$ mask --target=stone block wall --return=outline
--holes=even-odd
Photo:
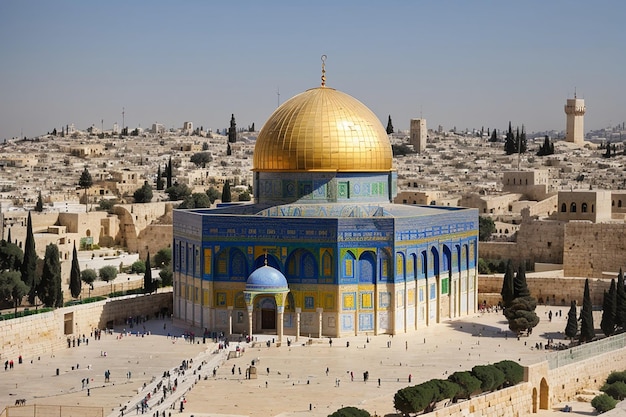
[[[578,307],[582,305],[582,298],[584,291],[585,278],[543,277],[527,277],[527,282],[531,295],[544,303],[569,308],[571,301],[576,299]],[[479,302],[486,301],[488,305],[497,305],[501,298],[500,294],[502,287],[503,277],[502,273],[497,275],[480,275],[478,280]],[[603,299],[603,294],[604,290],[608,290],[610,286],[610,279],[594,279],[589,281],[591,298],[594,305],[601,306]],[[566,314],[565,310],[562,314]]]
[[[150,295],[136,295],[105,300],[94,303],[61,308],[45,313],[8,320],[0,321],[0,360],[17,359],[20,354],[27,360],[38,356],[54,354],[57,350],[67,348],[67,337],[72,338],[84,334],[88,337],[94,328],[103,329],[112,324],[123,324],[126,318],[142,315],[152,316],[163,308],[172,311],[172,292],[168,291]]]
[[[597,223],[569,222],[565,227],[563,255],[564,272],[565,276],[577,276],[602,277],[603,271],[618,272],[620,268],[626,268],[626,223]]]

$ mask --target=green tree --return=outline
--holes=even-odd
[[[156,182],[156,189],[159,190],[159,191],[164,189],[163,177],[161,171],[160,164],[158,167]]]
[[[212,156],[210,152],[200,152],[193,154],[190,159],[190,161],[196,165],[198,167],[200,167],[205,168],[207,163],[210,163],[212,160]]]
[[[161,248],[155,255],[154,262],[156,267],[161,268],[164,266],[166,266],[170,265],[172,258],[172,252],[171,248]]]
[[[5,300],[10,300],[14,306],[16,315],[17,313],[17,308],[21,303],[23,298],[29,291],[28,287],[21,279],[20,273],[17,271],[2,270],[0,273],[0,299]]]
[[[78,184],[80,188],[84,189],[84,199],[86,206],[86,213],[88,210],[88,206],[87,189],[88,189],[93,185],[93,181],[92,177],[87,168],[87,166],[85,166],[83,171],[79,179]]]
[[[600,390],[604,392],[616,400],[623,401],[626,397],[626,383],[621,381],[617,381],[610,384],[605,384]]]
[[[518,152],[521,153],[526,153],[527,149],[527,141],[526,136],[525,129],[524,125],[522,125],[522,129],[520,134],[519,137],[518,145],[519,147]]]
[[[386,128],[386,132],[387,134],[391,134],[394,133],[394,128],[392,122],[391,116],[389,115],[388,119],[388,123]]]
[[[81,280],[87,284],[91,287],[92,287],[93,281],[94,283],[97,278],[97,272],[93,269],[86,269],[82,271],[81,272]]]
[[[20,271],[24,255],[23,251],[19,247],[19,246],[6,240],[0,240],[0,270]]]
[[[604,290],[603,304],[602,317],[600,326],[605,336],[609,336],[614,334],[616,329],[615,323],[616,309],[616,287],[614,278],[613,280],[612,278],[610,287],[608,292]]]
[[[618,401],[613,398],[607,394],[602,394],[593,398],[591,402],[592,407],[599,413],[603,413],[610,410],[614,409],[618,402]]]
[[[624,285],[624,276],[621,267],[620,269],[617,280],[616,291],[616,310],[615,323],[617,327],[624,329],[626,328],[626,289]]]
[[[37,257],[35,249],[35,244],[32,227],[31,213],[29,211],[27,222],[27,233],[24,245],[24,255],[21,267],[21,276],[23,281],[29,288],[29,294],[28,298],[30,305],[35,304],[35,300],[37,293],[37,288],[39,284],[39,278],[36,273],[37,263]]]
[[[510,155],[516,153],[517,153],[517,142],[512,131],[511,122],[509,122],[509,125],[505,140],[504,148],[506,155]]]
[[[496,129],[493,129],[491,136],[489,140],[489,142],[491,142],[493,143],[498,141],[498,138]]]
[[[169,197],[171,201],[178,201],[183,199],[188,196],[192,193],[191,189],[185,184],[178,184],[178,183],[173,186],[166,188],[165,192]]]
[[[241,193],[240,193],[238,197],[238,201],[251,201],[251,196],[249,191],[247,190],[246,190]]]
[[[75,244],[74,243],[73,251],[73,255],[70,274],[70,281],[69,285],[71,296],[74,298],[78,298],[80,295],[82,287],[81,282],[81,273]]]
[[[583,303],[580,315],[581,325],[579,342],[588,342],[593,340],[595,336],[595,330],[593,320],[593,308],[589,288],[589,280],[586,278],[583,299]]]
[[[206,193],[209,198],[211,204],[212,204],[218,199],[222,196],[221,195],[217,189],[215,187],[211,186],[210,188],[206,190]]]
[[[354,407],[348,406],[350,407],[344,407],[336,411],[327,417],[371,417],[370,413],[365,410]]]
[[[43,201],[41,193],[41,191],[38,192],[38,197],[36,205],[34,210],[38,212],[43,212]]]
[[[193,194],[186,196],[183,201],[177,208],[184,209],[203,208],[207,208],[211,206],[210,198],[205,193],[193,193]]]
[[[519,297],[514,299],[509,307],[504,309],[504,314],[509,324],[509,329],[513,332],[519,335],[522,331],[526,331],[535,327],[539,322],[539,318],[535,312],[536,304],[536,298],[529,296],[524,297]]]
[[[564,334],[572,340],[577,336],[578,332],[578,324],[577,315],[576,302],[572,299],[570,309],[568,313],[568,318]]]
[[[528,288],[526,278],[524,261],[521,261],[518,267],[518,271],[516,275],[513,283],[514,287],[514,297],[516,298],[521,297],[525,297],[530,296],[530,292]]]
[[[475,365],[471,371],[472,375],[481,381],[481,391],[486,392],[493,391],[503,384],[505,377],[504,373],[499,369],[492,365]]]
[[[99,202],[99,209],[104,211],[111,212],[112,208],[116,204],[116,200],[110,199],[101,199]]]
[[[172,187],[172,159],[170,155],[169,160],[169,161],[166,167],[166,189],[168,189]]]
[[[479,216],[479,241],[488,241],[492,234],[496,232],[496,227],[494,221],[489,217]]]
[[[116,278],[118,271],[116,267],[109,265],[101,268],[100,268],[99,272],[99,276],[102,281],[108,282],[113,280]]]
[[[221,201],[224,203],[228,203],[232,201],[230,186],[229,180],[226,180],[224,184],[221,196]]]
[[[609,374],[609,375],[606,380],[607,384],[611,384],[615,382],[620,381],[626,383],[626,371],[614,371]]]
[[[140,259],[136,261],[131,265],[130,272],[136,274],[141,274],[145,273],[146,269],[146,265],[144,261]]]
[[[505,378],[501,388],[513,386],[523,381],[524,375],[524,368],[519,364],[513,361],[509,360],[505,360],[492,364],[504,373]]]
[[[512,261],[509,259],[507,262],[506,271],[504,275],[503,281],[503,285],[501,291],[502,300],[504,309],[510,307],[512,302],[515,297],[514,286],[514,273]]]
[[[481,388],[481,381],[477,378],[470,372],[466,371],[458,371],[449,376],[448,379],[458,385],[459,389],[456,396],[452,399],[455,403],[459,399],[469,399],[473,395],[480,392]]]
[[[161,280],[161,286],[164,287],[172,286],[173,282],[173,274],[171,265],[167,265],[160,269],[159,276]]]
[[[61,293],[61,267],[58,247],[54,244],[51,243],[46,246],[42,275],[37,291],[39,298],[46,307],[56,307],[59,303],[59,296]]]
[[[149,203],[153,197],[153,193],[152,188],[148,182],[149,181],[145,181],[142,187],[138,189],[134,192],[133,196],[135,203]]]
[[[150,254],[148,251],[147,258],[145,263],[144,286],[144,293],[151,293],[155,290],[153,281],[152,276],[151,266],[150,259]]]

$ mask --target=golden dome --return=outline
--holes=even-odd
[[[392,150],[386,131],[374,113],[358,100],[334,89],[323,86],[305,91],[282,104],[269,118],[261,130],[256,142],[253,167],[254,171],[309,171],[354,172],[388,171],[392,170]]]

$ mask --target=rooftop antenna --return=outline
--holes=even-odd
[[[281,106],[280,105],[280,94],[279,87],[277,87],[277,107]]]
[[[125,109],[123,106],[122,116],[123,120],[122,127],[122,131],[124,130],[125,126]]]
[[[322,65],[321,86],[321,87],[325,87],[326,78],[325,73],[325,62],[327,58],[327,57],[325,54],[321,56]]]

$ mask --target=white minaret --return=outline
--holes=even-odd
[[[578,99],[575,94],[574,99],[568,99],[564,109],[567,116],[566,129],[566,141],[574,143],[582,146],[584,143],[584,116],[586,109],[584,102],[584,99]]]

